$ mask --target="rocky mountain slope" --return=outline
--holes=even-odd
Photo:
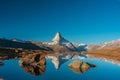
[[[87,49],[87,45],[83,44],[74,44],[67,40],[63,37],[61,35],[58,31],[55,36],[52,40],[51,42],[46,42],[44,43],[35,41],[31,41],[16,39],[10,39],[12,40],[4,39],[0,39],[0,47],[11,48],[19,48],[33,50],[45,50],[59,52],[74,52],[72,51],[77,52],[86,51]]]
[[[9,39],[2,39],[1,37],[0,42],[0,47],[15,48],[20,48],[32,50],[45,50],[59,52],[69,52],[74,51],[79,52],[93,50],[109,49],[118,48],[120,47],[120,39],[111,41],[112,42],[107,42],[99,44],[78,44],[74,43],[74,44],[67,40],[62,36],[61,35],[58,31],[55,36],[52,40],[51,42],[47,42],[41,43],[43,42],[29,41],[17,39],[7,40]]]
[[[4,39],[0,39],[0,47],[11,48],[19,48],[33,50],[50,50],[47,48],[42,46],[42,44],[40,45],[34,44],[36,43],[28,42],[21,42],[12,40]],[[40,43],[39,42],[39,44],[40,44]]]
[[[116,40],[114,40],[110,42],[106,42],[101,44],[90,44],[86,47],[88,47],[88,50],[95,50],[108,49],[119,48],[120,46],[120,39]]]
[[[81,44],[74,43],[73,45],[75,46],[78,51],[87,51],[87,49],[88,45],[86,44],[81,43]]]
[[[76,51],[77,52],[85,51],[87,46],[88,45],[78,44],[74,44],[67,40],[63,37],[61,35],[58,31],[55,36],[52,40],[53,41],[49,42],[42,43],[50,47],[55,51],[64,52]]]
[[[56,49],[61,50],[61,49],[64,50],[64,49],[67,50],[75,51],[76,49],[76,47],[70,42],[64,38],[63,38],[59,32],[57,32],[54,38],[53,38],[51,42],[47,42],[43,43],[50,47],[52,47],[55,51]]]

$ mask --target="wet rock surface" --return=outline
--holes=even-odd
[[[4,63],[0,61],[0,66],[3,66],[4,64]]]
[[[81,74],[82,73],[86,72],[87,71],[92,67],[97,67],[95,65],[85,62],[78,61],[75,61],[71,62],[69,65],[68,63],[69,70],[70,68],[73,72]]]
[[[19,64],[26,72],[36,76],[39,75],[43,74],[45,70],[46,64],[46,60],[44,56],[40,54],[36,53],[37,54],[30,54],[19,60]]]

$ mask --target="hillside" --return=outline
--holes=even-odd
[[[88,46],[88,50],[95,50],[108,49],[119,48],[120,46],[120,39],[116,39],[118,40],[109,41],[111,42],[106,42],[99,44],[88,44],[87,48]]]
[[[46,48],[39,46],[30,42],[26,42],[22,43],[24,42],[19,42],[5,39],[0,39],[0,47],[14,48],[21,48],[31,50],[48,50]]]
[[[96,57],[101,58],[105,58],[109,60],[112,60],[120,62],[120,48],[115,48],[111,49],[105,49],[99,50],[95,50],[84,52],[84,54],[86,54]]]

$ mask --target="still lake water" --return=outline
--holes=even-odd
[[[86,72],[79,74],[74,72],[68,68],[68,64],[72,61],[75,61],[71,59],[70,59],[64,63],[58,68],[60,69],[56,69],[54,65],[51,61],[50,59],[47,59],[46,63],[46,67],[45,71],[42,75],[36,76],[30,74],[25,71],[19,66],[19,61],[18,59],[12,60],[7,60],[1,61],[5,64],[2,66],[0,66],[0,78],[4,79],[5,80],[120,80],[120,66],[111,63],[96,59],[89,59],[87,58],[82,60],[84,62],[88,62],[92,64],[96,64],[96,67],[95,68],[91,68]]]

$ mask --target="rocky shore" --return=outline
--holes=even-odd
[[[41,75],[44,73],[46,65],[46,61],[45,56],[38,53],[34,53],[36,54],[30,54],[26,56],[25,57],[20,59],[19,61],[19,65],[20,65],[22,69],[23,67],[24,72],[25,70],[26,72],[36,76]]]
[[[14,58],[12,59],[16,58],[23,57],[29,54],[39,53],[40,54],[52,54],[53,52],[52,51],[40,50],[25,50],[21,48],[4,48],[0,47],[0,60],[6,59],[10,59]]]

